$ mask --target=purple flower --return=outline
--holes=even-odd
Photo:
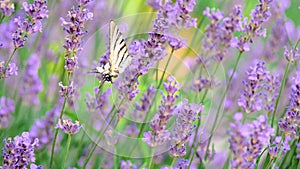
[[[135,124],[136,123],[132,123],[132,124],[127,126],[126,128],[127,134],[130,136],[128,137],[133,137],[139,134],[139,131]]]
[[[176,169],[188,169],[189,165],[189,160],[187,159],[178,159],[180,160],[176,163],[175,168]]]
[[[175,141],[175,145],[171,146],[170,152],[173,157],[183,157],[186,153],[185,148],[185,144],[189,139],[192,134],[192,133],[195,128],[194,122],[200,118],[200,114],[203,110],[203,105],[199,105],[192,103],[193,104],[188,104],[188,100],[186,99],[185,98],[183,102],[179,104],[176,111],[178,116],[176,120],[176,124],[174,129],[174,133],[173,140]]]
[[[70,99],[72,99],[74,95],[75,91],[75,87],[73,86],[73,82],[72,80],[68,86],[64,86],[61,81],[60,83],[59,81],[60,92],[59,90],[60,96]]]
[[[290,48],[292,49],[288,50],[288,49],[285,45],[284,50],[284,55],[287,60],[292,63],[294,63],[294,61],[299,59],[300,55],[298,52],[298,48],[295,49],[295,51],[293,47]]]
[[[299,70],[293,80],[295,81],[291,87],[290,102],[288,106],[287,111],[283,118],[280,119],[278,123],[280,130],[284,132],[286,136],[294,137],[298,135],[297,133],[300,121],[300,112],[299,114],[300,108],[299,110],[300,104],[300,79],[299,81],[300,75],[300,73]]]
[[[270,137],[274,135],[274,131],[268,123],[267,117],[262,115],[257,118],[258,119],[249,124],[240,124],[243,117],[243,113],[237,113],[234,115],[235,123],[230,123],[231,130],[229,132],[230,137],[229,141],[231,150],[233,154],[232,157],[231,164],[233,168],[254,168],[256,164],[256,159],[260,154],[265,146],[269,144]]]
[[[151,110],[149,110],[153,101],[156,91],[156,87],[152,85],[150,85],[147,89],[147,90],[142,96],[140,100],[141,104],[140,104],[136,102],[135,105],[135,111],[134,116],[136,116],[135,118],[142,120],[144,120],[143,116],[144,116]]]
[[[29,132],[23,132],[21,136],[17,136],[12,140],[11,138],[5,139],[4,140],[5,147],[2,150],[3,156],[2,154],[3,160],[3,168],[27,168],[28,164],[34,162],[35,162],[35,158],[34,151],[35,147],[38,145],[39,141],[36,137],[33,141],[29,136]]]
[[[10,99],[3,97],[1,97],[0,100],[0,129],[6,128],[8,125],[11,119],[11,112],[12,114],[15,110],[14,101]]]
[[[163,59],[166,55],[166,48],[165,43],[167,39],[165,35],[154,33],[149,33],[148,35],[148,39],[147,41],[143,40],[139,41],[135,40],[129,47],[129,54],[133,56],[133,62],[132,60],[133,65],[131,69],[136,70],[136,74],[146,74],[148,71],[148,69],[155,65],[158,61]]]
[[[27,2],[23,2],[22,6],[25,12],[31,19],[36,20],[42,19],[44,18],[48,18],[48,14],[47,5],[46,7],[47,1],[45,0],[34,0],[33,4],[28,4]]]
[[[0,79],[5,78],[7,78],[11,76],[17,76],[18,74],[18,68],[15,63],[9,63],[7,66],[6,71],[5,68],[5,62],[3,61],[1,62],[0,60]]]
[[[28,64],[23,75],[23,79],[22,84],[20,91],[20,94],[23,98],[27,102],[31,105],[35,105],[39,104],[39,102],[38,93],[42,91],[43,89],[43,87],[41,81],[38,76],[38,71],[40,64],[40,60],[38,56],[35,53],[31,55],[28,61]]]
[[[89,94],[86,95],[85,103],[86,103],[88,109],[92,112],[99,112],[104,115],[105,115],[109,112],[111,107],[109,105],[109,98],[112,93],[111,88],[109,88],[104,92],[101,95],[99,89],[98,87],[94,89],[94,96],[92,96]]]
[[[235,43],[234,42],[235,38],[234,37],[234,33],[235,31],[239,31],[242,29],[241,26],[242,25],[241,21],[243,16],[242,17],[241,5],[237,5],[232,8],[232,10],[228,17],[223,16],[225,15],[219,10],[217,10],[213,8],[211,9],[207,7],[203,14],[207,16],[210,21],[210,23],[206,28],[205,36],[203,43],[203,49],[210,52],[212,57],[218,61],[222,61],[228,54],[229,47],[233,47]]]
[[[131,101],[131,99],[132,101],[135,97],[139,92],[138,86],[139,82],[138,81],[138,77],[142,74],[137,73],[138,71],[137,67],[135,67],[139,65],[131,64],[125,71],[123,75],[123,77],[119,77],[114,83],[114,88],[116,88],[119,92],[119,98],[125,98]]]
[[[261,24],[269,20],[270,16],[271,18],[270,7],[269,8],[270,3],[274,0],[260,0],[258,1],[261,3],[257,4],[255,9],[251,11],[251,19],[250,21],[253,27],[253,30],[258,29],[260,28],[257,26],[263,25]]]
[[[236,43],[235,41],[232,46],[235,47],[241,52],[249,51],[249,42],[251,43],[253,42],[253,38],[258,37],[265,37],[266,35],[266,29],[262,28],[262,24],[268,21],[271,16],[270,7],[271,6],[269,6],[272,1],[273,0],[259,0],[259,4],[256,5],[256,8],[251,11],[251,16],[250,21],[248,18],[244,18],[242,25],[242,31],[245,35],[246,36],[242,36],[238,39],[235,39]]]
[[[135,165],[131,163],[132,162],[128,160],[126,161],[121,160],[120,165],[120,169],[135,169],[139,168]]]
[[[264,108],[268,113],[269,114],[273,112],[275,107],[275,102],[279,94],[280,83],[279,76],[277,75],[268,74],[266,77],[266,86],[265,84],[264,88],[266,92],[264,93],[266,104]]]
[[[274,137],[276,138],[274,139],[272,144],[275,144],[275,146],[268,145],[268,151],[271,156],[271,159],[273,159],[277,157],[280,151],[281,148],[283,150],[281,154],[282,156],[286,154],[286,152],[290,150],[290,145],[289,147],[288,139],[286,139],[283,141],[281,136],[276,136],[278,137]]]
[[[169,45],[170,45],[172,49],[176,50],[182,48],[184,44],[183,44],[182,40],[180,40],[177,38],[169,37],[168,39]]]
[[[2,0],[0,3],[0,9],[2,13],[3,16],[1,17],[6,17],[11,15],[14,11],[14,3],[11,3],[10,0]]]
[[[86,5],[91,1],[89,0],[77,0],[78,6],[76,7],[73,6],[71,10],[69,12],[68,10],[67,19],[61,18],[60,17],[61,25],[62,25],[65,32],[66,32],[65,43],[63,46],[66,50],[65,61],[65,69],[70,73],[72,73],[77,67],[77,53],[82,50],[82,40],[83,36],[87,34],[87,31],[85,29],[87,22],[88,21],[93,19],[93,13],[89,11],[87,7],[86,9]]]
[[[201,76],[195,80],[192,86],[192,89],[195,91],[200,93],[203,89],[208,88],[210,86],[211,82],[208,78],[204,78]]]
[[[19,17],[14,19],[14,21],[17,26],[17,30],[13,33],[12,37],[15,49],[16,48],[18,48],[23,47],[28,38],[28,37],[37,32],[42,32],[42,22],[41,24],[42,19],[47,18],[48,16],[48,12],[46,4],[48,2],[44,0],[34,0],[33,4],[29,4],[25,1],[22,5],[25,12],[28,17],[28,18]]]
[[[241,52],[246,52],[250,51],[250,43],[247,38],[248,37],[244,37],[240,35],[239,38],[233,38],[230,43],[230,46],[236,48]]]
[[[175,102],[178,97],[179,96],[175,93],[179,90],[180,86],[172,76],[170,76],[167,83],[164,83],[164,87],[167,93],[167,95],[163,95],[162,99],[161,104],[159,107],[158,113],[154,116],[150,123],[150,125],[151,131],[147,132],[144,133],[144,136],[143,141],[147,143],[149,146],[154,147],[158,146],[163,144],[170,139],[170,133],[166,128],[167,123],[173,114],[176,108],[175,103]]]
[[[173,34],[175,33],[170,30],[177,30],[182,28],[187,29],[187,28],[196,27],[196,19],[191,17],[189,13],[193,11],[195,4],[196,6],[196,1],[194,0],[180,0],[173,3],[171,2],[173,1],[165,1],[165,3],[159,2],[160,3],[160,7],[158,12],[157,17],[153,22],[153,29],[155,33],[167,36],[168,38],[169,43],[174,50],[181,48],[183,43],[178,36],[179,35]]]
[[[73,124],[71,120],[63,120],[59,119],[58,124],[57,123],[56,128],[60,128],[63,132],[70,135],[74,135],[74,134],[78,133],[81,127],[81,126],[78,121],[74,121],[76,122],[74,123]]]
[[[59,116],[61,109],[61,105],[57,105],[59,106],[55,106],[53,109],[46,113],[45,117],[44,117],[41,119],[36,119],[34,123],[31,127],[29,132],[31,138],[38,138],[39,140],[39,145],[36,147],[39,149],[43,148],[46,145],[52,142],[53,138],[53,126],[55,125],[55,121],[58,116],[59,118]]]
[[[42,166],[38,166],[35,164],[31,164],[30,167],[30,169],[42,169]]]
[[[257,120],[253,121],[250,126],[251,127],[250,140],[250,144],[247,148],[246,159],[250,162],[254,162],[257,157],[258,157],[265,146],[269,144],[270,137],[274,135],[274,130],[268,123],[267,116],[259,115],[261,116],[257,117]]]
[[[247,113],[252,113],[252,112],[261,110],[262,106],[262,101],[261,95],[264,94],[260,91],[263,87],[263,83],[269,73],[266,69],[265,64],[264,62],[260,61],[259,62],[254,65],[256,66],[250,67],[250,69],[246,73],[248,77],[243,81],[243,85],[244,87],[238,100],[238,105]]]
[[[245,125],[241,124],[241,121],[243,117],[243,114],[241,113],[236,113],[234,116],[235,123],[230,123],[230,127],[231,129],[228,133],[230,137],[229,141],[230,145],[230,148],[232,152],[232,157],[231,162],[232,168],[238,168],[246,165],[247,162],[245,158],[246,152],[245,150],[248,145],[249,145],[249,140],[248,142],[247,138],[249,135],[249,128]]]

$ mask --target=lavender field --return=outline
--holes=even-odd
[[[300,169],[300,53],[297,49],[300,45],[300,0],[101,0],[0,0],[0,169],[76,169],[189,169],[259,169]]]

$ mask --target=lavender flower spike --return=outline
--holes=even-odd
[[[65,69],[70,73],[72,73],[77,67],[77,53],[82,50],[82,40],[83,36],[88,32],[85,29],[87,21],[92,20],[93,16],[93,13],[89,12],[89,10],[85,7],[90,0],[78,0],[78,6],[72,8],[69,12],[68,10],[67,19],[61,18],[60,17],[61,25],[62,25],[65,32],[66,32],[65,43],[63,47],[66,49],[65,62]]]
[[[243,85],[244,87],[241,93],[242,93],[239,99],[238,100],[238,105],[247,113],[251,113],[255,111],[261,110],[262,106],[262,100],[261,95],[264,94],[260,91],[263,87],[263,83],[269,73],[266,69],[265,64],[264,62],[260,61],[254,66],[250,68],[246,73],[248,77],[243,81]]]
[[[270,139],[274,134],[274,130],[268,123],[267,117],[262,115],[257,118],[258,119],[249,124],[242,124],[241,121],[243,117],[243,113],[236,113],[234,116],[235,123],[230,123],[231,131],[229,131],[230,138],[229,140],[230,144],[230,148],[233,154],[232,157],[231,164],[233,168],[254,168],[256,164],[256,160],[262,151],[264,147],[268,145]]]
[[[16,49],[23,47],[29,36],[37,32],[41,32],[42,30],[42,19],[46,18],[48,17],[47,2],[46,0],[34,0],[33,4],[29,4],[26,2],[23,3],[22,6],[28,18],[19,17],[14,19],[14,21],[17,26],[17,30],[13,33],[12,38],[14,45]]]
[[[9,1],[11,0],[2,0],[0,3],[0,9],[2,13],[2,17],[6,17],[11,15],[14,11],[14,4]]]
[[[176,108],[175,103],[175,102],[178,97],[179,96],[175,93],[179,90],[180,86],[172,76],[170,76],[167,83],[164,83],[164,87],[168,95],[164,95],[161,102],[158,113],[154,116],[150,124],[151,131],[147,132],[144,133],[144,136],[143,141],[147,143],[149,146],[154,147],[164,144],[166,141],[170,140],[170,132],[166,129],[167,123],[173,114]]]
[[[61,130],[67,134],[72,135],[73,135],[79,132],[79,131],[81,127],[81,126],[78,121],[74,121],[76,122],[74,123],[73,124],[71,120],[62,120],[62,122],[60,118],[59,121],[56,127],[56,128],[60,128]]]
[[[18,74],[18,68],[16,64],[14,63],[9,63],[5,71],[5,63],[4,61],[0,61],[0,79],[5,78],[7,78],[11,76],[17,76]]]
[[[27,167],[30,163],[35,162],[35,158],[34,151],[35,147],[38,145],[39,141],[36,137],[33,141],[30,137],[28,132],[23,132],[21,136],[17,136],[13,139],[9,138],[4,140],[5,145],[3,149],[2,150],[3,156],[2,154],[3,160],[3,168],[27,168]]]
[[[280,130],[284,132],[286,136],[295,137],[298,135],[297,131],[298,131],[300,120],[300,108],[299,110],[300,104],[300,72],[299,70],[293,80],[295,81],[291,87],[290,102],[291,103],[289,103],[287,111],[283,118],[280,119],[278,123]]]
[[[182,157],[186,154],[185,145],[185,144],[189,139],[192,133],[196,126],[193,123],[200,118],[200,114],[203,110],[203,106],[202,104],[198,105],[193,103],[189,104],[187,99],[183,99],[185,100],[181,103],[179,105],[177,108],[177,114],[178,116],[176,120],[176,124],[174,129],[174,133],[173,140],[174,140],[176,144],[171,147],[170,152],[173,157]]]

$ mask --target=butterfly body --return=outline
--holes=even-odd
[[[111,82],[118,77],[119,73],[122,73],[125,69],[130,63],[132,58],[128,53],[128,51],[125,40],[123,39],[123,35],[122,35],[114,21],[110,21],[109,36],[109,58],[108,62],[104,65],[99,66],[95,68],[94,73],[98,73],[98,74],[102,75],[102,80],[104,81]]]

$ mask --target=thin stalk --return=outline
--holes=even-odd
[[[155,77],[156,85],[157,87],[158,83],[158,72],[159,60],[156,65]]]
[[[262,156],[267,149],[268,151],[268,147],[266,147],[260,154],[256,161],[256,165],[254,169],[256,169],[260,166],[258,165]]]
[[[273,128],[275,117],[276,112],[278,107],[280,98],[282,94],[283,89],[284,89],[287,78],[288,73],[290,64],[290,61],[289,61],[286,66],[284,75],[283,79],[281,83],[279,94],[276,100],[275,107],[272,113],[271,127]]]
[[[0,21],[0,25],[2,23],[5,17],[6,16],[2,15]]]
[[[286,138],[284,136],[286,135],[282,134],[282,138],[279,144],[279,150],[280,150],[272,167],[272,169],[273,169],[277,166],[276,165],[278,162],[283,151],[284,147],[282,147],[283,140]]]
[[[272,115],[271,127],[273,127],[275,118],[275,116],[279,103],[280,98],[282,94],[282,92],[285,86],[286,81],[288,74],[289,68],[291,61],[288,61],[288,62],[286,66],[284,75],[283,80],[282,80],[280,89],[278,97],[277,96],[275,107],[273,112]],[[298,45],[299,45],[300,41],[300,38],[299,38],[296,43],[294,47],[294,49],[292,55],[294,56],[296,50]]]
[[[196,141],[198,131],[201,124],[201,117],[198,121],[196,128],[194,137],[191,148],[189,150],[187,154],[188,154],[188,158],[190,155],[190,151],[191,153],[192,148],[194,145]],[[208,87],[206,87],[204,92],[205,92],[201,99],[200,103],[204,104],[203,103],[207,95],[208,91]],[[220,62],[218,62],[214,71],[212,75],[212,77],[215,76],[216,71],[217,72]],[[191,165],[191,160],[190,163]],[[200,138],[201,140],[201,137]]]
[[[158,85],[157,88],[158,89],[161,87],[165,74],[167,68],[173,55],[174,51],[174,50],[173,48],[170,54],[166,65],[163,72],[162,77],[161,77]]]
[[[148,164],[148,169],[151,169],[152,162],[153,160],[154,152],[154,148],[151,148],[151,155],[150,160]]]
[[[191,165],[195,155],[197,152],[193,152],[195,153],[192,153],[192,156],[189,162],[188,168],[190,168]]]
[[[240,60],[241,56],[243,52],[240,52],[236,60],[233,71],[230,77],[228,82],[224,93],[221,99],[220,103],[218,107],[216,116],[214,120],[213,119],[213,124],[212,129],[211,129],[209,138],[208,143],[206,148],[205,159],[206,159],[208,155],[208,151],[210,144],[213,134],[214,130],[215,132],[218,117],[220,113],[221,109],[222,106],[226,96],[231,84],[233,77],[235,73]]]
[[[49,168],[51,169],[52,167],[54,154],[55,146],[56,141],[59,129],[60,128],[56,128],[54,138],[52,145],[51,153],[50,162]],[[66,100],[68,99],[64,98],[63,106],[62,106],[60,115],[59,119],[62,119],[64,109],[66,104]]]
[[[49,168],[51,169],[53,162],[54,153],[56,142],[57,137],[59,129],[60,128],[56,128],[56,129],[53,142],[52,145],[51,153],[50,162]],[[60,113],[59,119],[62,120],[62,117],[64,113],[64,110],[66,106],[67,99],[65,96],[64,99],[62,107]],[[67,77],[68,81],[67,82],[69,86],[69,83],[71,76],[69,73]]]
[[[223,169],[228,169],[229,167],[231,156],[231,150],[228,154],[227,160],[226,161],[224,165],[223,164]]]
[[[171,165],[169,166],[173,167],[175,163],[176,159],[177,158],[173,158],[172,161]]]
[[[63,161],[62,165],[62,169],[66,168],[65,167],[65,165],[68,155],[71,142],[71,137],[73,137],[69,134],[68,133],[68,138],[66,147],[66,151]]]
[[[77,156],[77,160],[79,160],[81,155],[80,149],[81,150],[82,150],[83,142],[85,134],[85,132],[82,132],[82,136],[80,140],[78,148],[79,148]]]

